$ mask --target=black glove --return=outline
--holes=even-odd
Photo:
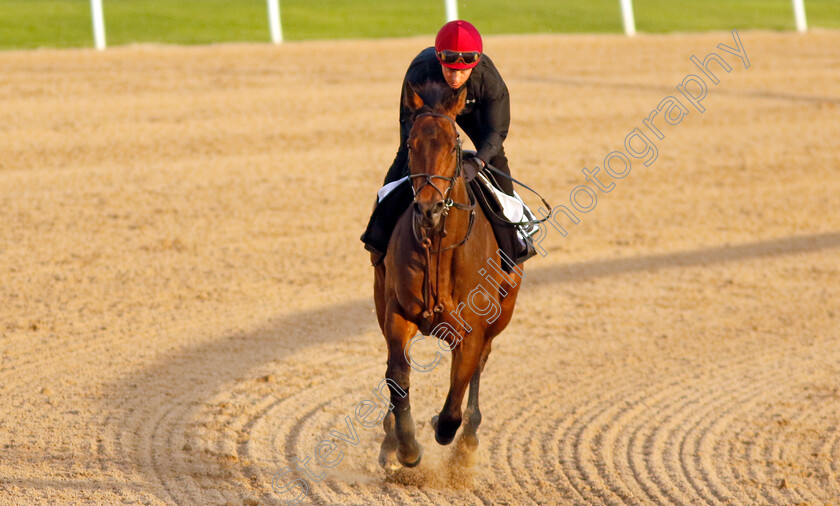
[[[470,183],[485,166],[485,164],[480,158],[476,157],[471,157],[463,162],[463,168],[465,181]]]

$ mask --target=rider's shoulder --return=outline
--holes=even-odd
[[[412,61],[408,68],[406,75],[409,81],[416,82],[421,82],[429,79],[437,72],[439,75],[439,64],[435,52],[434,47],[428,47],[420,52]]]
[[[437,63],[437,59],[434,47],[429,47],[419,52],[412,61],[409,67],[409,69],[424,65],[428,65],[432,63]]]
[[[490,56],[485,53],[483,53],[478,63],[475,68],[477,73],[488,75],[490,75],[496,78],[501,79],[500,73],[493,62]]]

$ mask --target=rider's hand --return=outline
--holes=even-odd
[[[483,168],[484,168],[485,164],[480,158],[476,157],[471,157],[463,162],[464,175],[466,182],[472,181]]]

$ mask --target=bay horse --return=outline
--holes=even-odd
[[[409,398],[410,356],[406,349],[418,330],[424,335],[433,335],[444,342],[452,353],[449,391],[440,414],[432,419],[436,442],[448,446],[465,418],[462,440],[473,451],[478,443],[476,432],[481,420],[478,401],[480,376],[489,355],[492,341],[510,322],[524,271],[508,262],[511,273],[505,272],[496,239],[490,224],[465,180],[462,170],[460,139],[454,118],[465,106],[466,90],[454,91],[444,84],[429,82],[416,89],[407,85],[404,101],[414,118],[408,141],[410,178],[414,193],[412,205],[401,215],[390,239],[385,258],[375,268],[374,295],[377,317],[388,348],[386,381],[389,385],[392,408],[383,419],[384,437],[378,462],[387,470],[417,466],[422,458],[422,447],[416,439]],[[468,383],[470,388],[466,409],[462,417],[461,407]]]

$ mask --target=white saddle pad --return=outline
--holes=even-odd
[[[378,197],[378,202],[381,202],[385,197],[402,184],[409,180],[409,176],[405,176],[405,177],[387,184],[382,187],[377,193]]]

